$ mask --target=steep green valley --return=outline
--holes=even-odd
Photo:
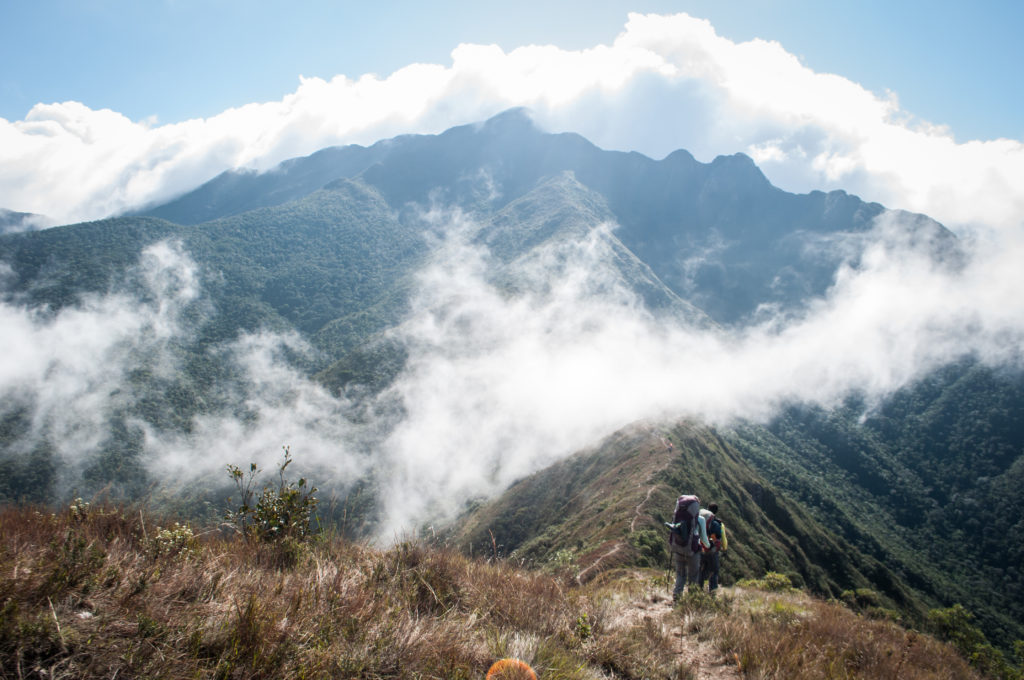
[[[905,279],[943,285],[951,298],[971,265],[970,247],[928,216],[889,210],[841,191],[792,194],[772,186],[750,158],[739,153],[702,163],[682,149],[660,159],[601,149],[577,134],[545,134],[520,109],[478,124],[321,151],[263,173],[232,171],[145,213],[0,236],[0,290],[7,356],[0,406],[0,503],[63,506],[77,497],[152,504],[199,521],[213,521],[230,486],[224,466],[267,465],[284,445],[293,447],[297,466],[323,489],[322,521],[353,539],[395,540],[403,532],[438,532],[477,558],[518,558],[541,568],[564,567],[581,586],[614,569],[668,569],[663,525],[677,494],[692,492],[719,504],[734,542],[723,567],[727,585],[774,571],[823,598],[865,597],[876,611],[917,625],[932,609],[963,604],[1003,650],[1024,637],[1023,510],[1024,391],[1017,355],[999,351],[1002,335],[980,349],[968,342],[974,331],[927,318],[911,330],[940,342],[899,345],[904,318],[874,320],[879,301]],[[860,339],[878,321],[879,335]]]

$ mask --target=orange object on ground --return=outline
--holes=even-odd
[[[524,662],[517,659],[503,659],[494,663],[487,674],[486,680],[537,680],[537,676],[530,666]]]

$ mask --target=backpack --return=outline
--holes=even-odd
[[[673,517],[673,521],[677,526],[670,535],[669,541],[673,546],[687,547],[691,553],[700,552],[701,547],[699,529],[697,519],[700,509],[698,496],[693,495],[682,495],[678,497]]]
[[[712,513],[708,512],[705,515],[706,531],[711,547],[711,551],[717,550],[721,548],[722,540],[722,522]]]

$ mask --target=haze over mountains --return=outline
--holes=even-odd
[[[603,151],[576,134],[544,134],[521,109],[434,136],[400,136],[366,147],[330,148],[263,173],[229,172],[171,202],[140,214],[0,237],[3,343],[2,498],[45,500],[106,489],[115,495],[139,496],[155,481],[201,496],[202,482],[219,481],[226,463],[272,466],[283,444],[322,486],[359,510],[364,531],[387,538],[430,522],[452,520],[471,499],[491,498],[512,484],[636,421],[675,422],[682,417],[738,432],[730,446],[757,462],[758,485],[779,485],[803,500],[821,492],[800,470],[813,469],[850,498],[864,493],[873,507],[895,491],[884,517],[944,509],[949,493],[1002,504],[998,489],[1019,475],[1019,370],[1022,324],[999,268],[1016,266],[1012,250],[987,259],[932,219],[866,202],[840,191],[794,195],[774,188],[746,155],[724,156],[704,165],[682,149],[657,162],[640,154]],[[941,463],[911,435],[935,434],[921,425],[951,385],[960,387],[975,410],[948,419],[963,426]],[[928,549],[917,545],[912,556],[885,572],[895,594],[912,586],[937,599],[941,589],[910,568]],[[871,520],[844,533],[848,545],[871,557],[855,578],[864,579],[891,544],[853,546],[878,527]],[[1005,575],[1019,609],[1020,572]],[[1013,501],[1005,501],[1006,532],[1015,532]],[[909,419],[874,425],[894,408]],[[839,521],[827,502],[814,521]],[[941,511],[926,527],[930,537],[943,530]],[[844,584],[829,570],[822,583]],[[931,397],[913,390],[931,383]]]

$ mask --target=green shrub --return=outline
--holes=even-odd
[[[981,629],[973,624],[973,614],[959,604],[955,604],[950,608],[929,610],[927,622],[938,637],[951,643],[970,664],[987,676],[1015,680],[1021,678],[1021,671],[1013,668],[1006,660],[1003,654],[989,643]]]
[[[762,579],[743,579],[736,583],[737,586],[743,588],[751,588],[773,592],[781,592],[794,590],[792,582],[788,576],[775,572],[767,572]]]
[[[649,528],[644,528],[631,533],[629,540],[638,553],[637,566],[656,568],[667,568],[671,566],[670,556],[666,547],[666,539],[662,532]]]
[[[267,541],[302,540],[312,533],[311,523],[318,502],[314,495],[318,488],[308,486],[306,478],[300,478],[296,483],[285,478],[285,471],[292,461],[289,447],[284,446],[284,459],[278,469],[279,482],[276,488],[266,484],[257,497],[255,489],[256,478],[261,471],[255,463],[251,463],[248,475],[235,465],[228,465],[227,470],[241,496],[241,503],[236,510],[228,510],[225,516],[245,537]]]
[[[726,613],[731,610],[732,600],[727,597],[718,597],[717,594],[692,587],[690,587],[678,598],[675,607],[684,613]]]
[[[585,642],[587,640],[592,636],[593,632],[589,617],[586,612],[582,612],[576,617],[575,628],[576,637]]]
[[[187,559],[197,556],[199,552],[199,544],[190,526],[175,522],[173,527],[163,528],[157,527],[156,532],[150,542],[150,550],[154,557],[179,557],[183,559]]]
[[[853,590],[845,590],[840,594],[839,598],[846,606],[855,611],[863,611],[871,607],[878,607],[882,605],[881,599],[877,592],[873,590],[865,588],[861,588]]]

